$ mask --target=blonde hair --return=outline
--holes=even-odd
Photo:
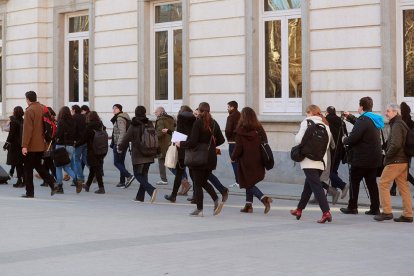
[[[329,125],[328,121],[326,119],[322,114],[321,109],[316,105],[309,105],[306,109],[306,113],[311,115],[312,116],[317,116],[321,117],[324,124]]]

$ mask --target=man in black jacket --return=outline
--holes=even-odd
[[[341,117],[337,116],[335,107],[329,106],[327,109],[327,113],[326,118],[329,123],[329,127],[335,143],[335,149],[331,151],[331,158],[332,162],[330,176],[332,187],[336,189],[339,188],[342,192],[341,199],[345,198],[348,192],[349,188],[349,184],[347,184],[339,177],[338,173],[338,169],[341,161],[345,153],[344,146],[342,141],[342,137],[348,135],[345,123],[342,121]]]
[[[348,121],[355,125],[349,136],[344,138],[343,143],[350,148],[351,155],[350,190],[350,198],[347,208],[341,208],[340,211],[345,214],[358,214],[358,199],[360,183],[363,178],[365,179],[371,200],[370,210],[364,213],[368,215],[375,215],[379,214],[379,194],[376,179],[377,168],[381,166],[382,159],[380,131],[384,126],[383,118],[379,115],[372,113],[373,102],[370,97],[364,97],[360,99],[358,113],[361,115],[357,118],[347,112],[343,112]]]
[[[229,145],[229,154],[231,158],[231,156],[235,147],[235,131],[237,127],[238,122],[240,118],[240,113],[238,110],[238,103],[235,101],[229,101],[228,104],[227,110],[229,114],[227,118],[225,130],[225,135]],[[233,184],[229,186],[231,187],[238,186],[237,167],[237,162],[233,162],[231,163],[235,177],[236,182]]]

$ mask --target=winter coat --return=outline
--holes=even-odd
[[[131,122],[131,125],[123,138],[121,142],[118,146],[118,150],[122,151],[127,149],[130,141],[132,142],[131,147],[132,153],[131,151],[131,156],[132,164],[135,165],[150,163],[154,163],[154,157],[143,156],[140,151],[140,147],[143,125],[146,124],[153,125],[147,117],[134,117]]]
[[[207,129],[204,128],[202,119],[197,119],[193,125],[190,137],[187,140],[180,143],[180,147],[185,148],[183,149],[188,149],[196,147],[200,143],[204,143],[209,144],[211,137],[211,132]],[[223,135],[217,122],[214,119],[210,127],[216,140],[215,145],[212,141],[208,155],[208,161],[207,165],[195,167],[191,167],[191,169],[202,170],[212,170],[216,169],[217,164],[217,160],[216,147],[222,145],[225,140]]]
[[[409,159],[405,153],[404,148],[406,137],[408,130],[406,124],[402,120],[401,116],[399,114],[389,121],[391,130],[387,140],[387,145],[385,153],[384,165],[403,163],[408,163]]]
[[[127,126],[130,122],[131,121],[130,116],[126,113],[121,112],[117,114],[110,120],[113,124],[112,143],[115,145],[119,145],[127,131]]]
[[[7,155],[7,165],[22,165],[23,163],[23,157],[21,144],[22,142],[23,120],[23,118],[16,119],[14,116],[10,116],[10,130],[8,136],[6,140],[9,144],[9,147]]]
[[[236,134],[235,133],[241,114],[240,113],[237,109],[233,109],[227,118],[225,130],[225,135],[229,143],[234,143]]]
[[[82,145],[77,142],[83,138],[81,137],[85,134],[86,128],[86,116],[83,114],[74,114],[73,117],[73,119],[75,123],[75,137],[76,145],[78,146]]]
[[[95,131],[104,130],[106,130],[105,126],[103,125],[101,121],[97,122],[98,121],[92,121],[86,124],[86,129],[83,137],[80,141],[81,144],[87,144],[87,161],[89,166],[98,166],[103,165],[103,162],[105,155],[97,155],[94,153],[93,146]]]
[[[23,129],[22,148],[27,148],[28,152],[44,152],[47,148],[44,136],[43,117],[43,106],[38,102],[34,102],[29,104],[25,111]]]
[[[265,178],[265,169],[263,163],[262,163],[260,147],[261,141],[267,142],[267,136],[263,128],[258,129],[257,131],[253,130],[249,131],[243,128],[239,128],[234,132],[236,133],[235,140],[236,145],[232,154],[231,159],[237,162],[237,166],[238,182],[241,188],[250,188]]]
[[[305,118],[301,123],[300,128],[298,133],[296,134],[295,139],[296,144],[300,144],[308,126],[307,124],[307,120],[312,120],[315,124],[320,123],[325,125],[329,136],[329,141],[327,146],[327,150],[328,150],[332,136],[329,126],[323,123],[322,118],[319,116],[312,116]],[[326,170],[325,169],[325,166],[328,162],[327,158],[327,154],[326,151],[323,160],[325,162],[319,161],[315,161],[310,159],[306,157],[305,158],[304,160],[300,162],[301,168],[302,169],[318,169],[322,171]]]
[[[176,131],[177,131],[186,135],[187,135],[187,140],[188,140],[191,134],[192,129],[193,125],[196,120],[196,118],[192,112],[188,112],[186,111],[179,114],[178,113],[177,120],[177,124]],[[183,168],[184,167],[185,149],[181,147],[176,149],[178,149],[178,161],[181,168]],[[169,134],[172,135],[172,131],[168,130]]]
[[[75,120],[71,117],[69,118],[65,118],[58,121],[57,125],[57,129],[55,139],[55,144],[58,145],[64,145],[73,146],[75,143],[76,138],[77,134],[76,133],[76,129]]]
[[[332,158],[333,158],[335,154],[340,157],[341,160],[345,153],[345,151],[342,139],[343,136],[348,134],[346,127],[345,122],[342,121],[341,117],[340,117],[335,114],[328,114],[326,117],[327,121],[328,121],[333,140],[336,145],[333,150],[331,147],[331,154]]]
[[[343,143],[351,148],[349,152],[352,166],[363,168],[377,168],[381,166],[382,160],[382,153],[380,133],[381,125],[379,122],[380,118],[374,120],[363,114],[357,118],[351,115],[349,115],[347,120],[351,122],[354,126],[349,136],[344,138]]]
[[[158,138],[161,153],[159,157],[161,158],[165,158],[168,148],[171,143],[171,135],[168,133],[164,133],[163,134],[162,129],[167,129],[171,131],[173,131],[175,127],[175,122],[174,118],[169,115],[165,113],[162,113],[157,119],[155,123],[155,127]]]

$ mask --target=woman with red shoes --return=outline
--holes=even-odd
[[[235,147],[231,157],[232,162],[237,162],[237,177],[240,188],[246,188],[246,205],[239,211],[245,213],[253,213],[253,208],[252,206],[254,195],[265,205],[264,213],[266,214],[270,211],[272,199],[264,195],[256,185],[256,184],[264,179],[265,173],[265,169],[261,158],[260,145],[262,141],[267,143],[267,136],[262,126],[258,120],[256,114],[253,109],[249,107],[246,107],[242,109],[240,118],[236,130]]]
[[[323,116],[319,107],[315,105],[309,105],[306,110],[306,118],[302,122],[298,133],[296,134],[295,139],[296,144],[300,144],[308,127],[308,120],[312,121],[316,124],[321,124],[325,127],[329,139],[326,148],[323,161],[315,161],[306,157],[300,162],[301,168],[305,174],[305,183],[301,197],[301,198],[296,209],[289,212],[299,220],[302,214],[302,211],[306,206],[312,194],[313,193],[318,202],[323,214],[321,219],[317,221],[319,223],[332,222],[332,216],[330,212],[330,208],[321,183],[320,178],[321,175],[327,162],[327,151],[330,143],[329,143],[332,138],[328,122],[324,116]]]

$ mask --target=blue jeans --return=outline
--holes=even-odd
[[[224,186],[222,184],[218,178],[213,174],[212,173],[208,176],[208,181],[222,194],[224,194],[222,193],[228,189]]]
[[[237,162],[231,162],[231,163],[235,177],[236,183],[238,183],[237,166]],[[235,147],[235,143],[230,143],[229,146],[229,155],[231,159],[231,157]]]
[[[61,167],[56,167],[56,179],[58,184],[62,184],[63,182],[63,176],[62,169],[69,174],[68,175],[74,180],[76,180],[76,175],[74,171],[73,171],[71,167],[71,163]],[[66,146],[66,148],[67,151],[71,160],[74,152],[74,147],[72,146]],[[59,148],[65,147],[64,145],[56,145],[56,149]]]
[[[77,180],[85,181],[84,180],[84,175],[82,165],[82,163],[87,164],[87,144],[85,144],[75,148],[73,157],[71,161],[72,161],[72,169],[75,171]]]
[[[150,165],[150,163],[145,163],[147,164],[143,164],[133,165],[133,167],[134,175],[136,179],[140,184],[136,197],[136,200],[140,201],[144,201],[145,197],[145,192],[147,192],[151,197],[155,189],[148,181],[148,173]]]
[[[125,178],[130,177],[131,175],[128,171],[125,166],[125,159],[128,149],[123,150],[121,153],[118,153],[117,151],[117,147],[118,146],[114,145],[113,150],[114,165],[120,172],[120,183],[125,183]]]
[[[338,173],[338,169],[341,161],[341,157],[340,154],[336,154],[335,159],[334,161],[333,159],[332,167],[330,175],[330,179],[332,184],[332,187],[337,188],[341,188],[339,189],[343,190],[346,184],[339,176]],[[333,156],[332,153],[331,156]]]
[[[264,195],[258,187],[254,186],[253,187],[246,189],[246,202],[251,203],[253,203],[253,199],[255,195],[260,201]]]

